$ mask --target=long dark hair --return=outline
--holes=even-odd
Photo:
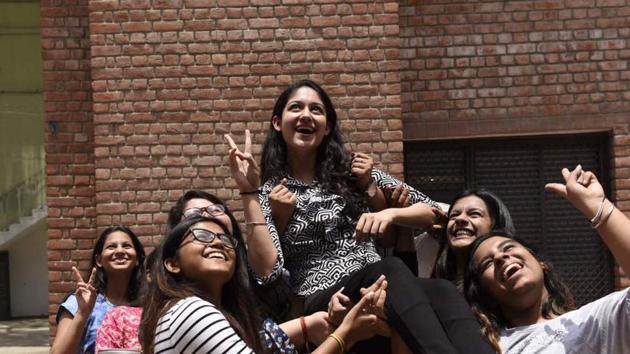
[[[316,91],[324,105],[329,133],[324,138],[317,150],[315,177],[321,184],[322,188],[329,192],[343,197],[346,203],[343,213],[357,219],[367,205],[362,192],[357,185],[356,177],[351,172],[351,155],[344,147],[343,139],[338,125],[336,112],[329,96],[318,84],[310,80],[300,80],[291,84],[276,100],[271,119],[275,116],[281,118],[284,110],[290,97],[301,87],[308,87]],[[289,167],[287,163],[287,147],[281,133],[275,130],[272,123],[263,147],[261,161],[261,171],[263,182],[272,179],[278,181],[290,174]]]
[[[575,305],[573,297],[569,289],[561,280],[557,273],[553,271],[551,265],[547,263],[526,243],[507,232],[494,232],[477,238],[471,245],[469,251],[469,260],[465,275],[464,282],[465,295],[470,304],[473,311],[477,316],[481,324],[482,331],[494,346],[498,341],[498,333],[500,329],[510,327],[510,323],[505,317],[498,303],[486,289],[481,285],[480,272],[473,260],[473,256],[480,244],[492,237],[502,237],[514,240],[520,244],[542,265],[544,284],[549,296],[542,306],[542,315],[546,320],[574,309]]]
[[[145,267],[144,269],[145,253],[144,248],[137,236],[131,229],[123,225],[115,225],[107,228],[101,233],[94,246],[91,259],[91,268],[96,268],[95,277],[95,282],[94,286],[98,293],[105,294],[106,292],[108,279],[106,273],[102,267],[97,266],[97,255],[101,254],[108,237],[113,233],[119,231],[128,235],[131,240],[135,250],[138,264],[134,267],[127,288],[126,295],[126,299],[130,304],[134,304],[138,298],[141,290],[145,281]]]
[[[200,190],[189,190],[182,195],[171,208],[168,215],[168,222],[167,220],[169,230],[173,229],[181,221],[186,203],[192,199],[204,199],[209,201],[215,204],[223,205],[226,209],[226,215],[232,215],[228,210],[227,212],[227,207],[222,200],[214,195],[204,191]]]
[[[511,234],[515,234],[515,228],[508,209],[501,199],[493,193],[485,189],[466,189],[455,197],[451,202],[447,215],[450,215],[453,207],[456,202],[461,199],[470,196],[475,196],[481,199],[485,204],[492,222],[491,227],[491,231],[503,232]],[[441,242],[441,249],[434,270],[434,277],[441,278],[453,281],[457,279],[457,266],[454,253],[449,246],[447,235],[448,230],[445,228]]]
[[[167,271],[164,265],[164,261],[169,258],[178,257],[179,247],[189,228],[200,222],[207,221],[212,222],[220,226],[226,234],[230,232],[220,219],[198,216],[193,218],[184,220],[172,229],[157,250],[158,258],[152,270],[152,280],[149,286],[148,298],[142,317],[140,338],[144,353],[153,353],[153,343],[158,320],[173,305],[179,300],[192,296],[207,298],[197,284],[188,280],[180,274],[174,274]],[[251,295],[248,278],[246,249],[241,232],[233,216],[228,211],[233,229],[232,236],[238,240],[238,244],[235,250],[236,256],[235,272],[232,277],[224,286],[220,304],[213,304],[221,311],[237,334],[256,352],[265,352],[257,332],[262,323],[256,309],[255,302]]]

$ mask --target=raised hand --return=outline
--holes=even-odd
[[[295,209],[297,201],[296,195],[288,189],[286,185],[286,179],[283,179],[280,183],[273,188],[269,195],[269,201],[272,215],[277,229],[280,235],[282,235]]]
[[[352,161],[351,170],[352,174],[356,176],[358,185],[360,189],[365,190],[367,189],[372,181],[371,174],[373,166],[373,161],[372,157],[364,153],[354,152],[352,155]]]
[[[78,306],[78,311],[87,317],[91,313],[94,307],[97,295],[97,291],[93,285],[95,280],[96,268],[92,268],[90,276],[87,284],[76,267],[72,267],[75,279],[77,282],[77,288],[75,294],[77,300]]]
[[[239,150],[239,149],[229,134],[225,134],[224,136],[230,147],[229,152],[230,169],[237,185],[241,192],[249,192],[257,189],[260,184],[260,170],[251,152],[251,137],[250,132],[247,128],[245,131],[245,140],[244,151]]]
[[[562,174],[566,184],[558,183],[549,183],[545,186],[545,190],[553,192],[567,199],[570,203],[584,214],[584,215],[591,219],[597,212],[597,210],[604,197],[604,189],[592,172],[583,170],[580,164],[573,171],[569,171],[566,167],[562,169]]]

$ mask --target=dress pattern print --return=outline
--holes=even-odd
[[[272,218],[269,200],[269,194],[279,181],[275,179],[268,180],[261,189],[260,200],[263,212],[274,244],[278,252],[278,259],[271,274],[267,277],[259,278],[259,282],[266,283],[276,279],[286,269],[290,274],[290,282],[294,293],[301,296],[307,296],[330,287],[344,277],[381,259],[372,240],[358,242],[352,239],[353,234],[358,220],[342,213],[347,202],[340,196],[323,190],[320,184],[316,181],[308,185],[287,175],[286,186],[297,198],[296,207],[283,235],[279,235]],[[380,189],[392,188],[404,182],[402,182],[379,170],[373,168],[372,177]],[[410,191],[409,198],[412,203],[422,202],[437,207],[437,204],[425,195],[408,186]]]

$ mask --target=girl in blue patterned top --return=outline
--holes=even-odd
[[[463,298],[451,284],[443,280],[418,280],[399,259],[381,259],[373,239],[385,236],[390,225],[396,224],[427,228],[441,221],[443,215],[429,198],[413,189],[412,206],[378,213],[369,213],[369,208],[379,196],[379,191],[401,183],[383,172],[366,167],[366,160],[345,150],[337,122],[336,112],[326,92],[313,81],[303,80],[290,85],[276,101],[261,160],[261,172],[264,182],[260,192],[260,206],[267,225],[253,224],[248,242],[250,266],[262,283],[271,282],[288,270],[294,293],[304,300],[305,314],[328,308],[331,296],[343,288],[343,294],[356,304],[360,296],[360,289],[369,285],[384,274],[389,284],[383,317],[413,352],[453,353],[465,351],[481,353],[493,352],[481,335],[475,319]],[[426,286],[439,291],[449,313],[438,313],[425,292]],[[252,191],[240,191],[246,195],[256,194],[258,185],[252,177]]]
[[[142,245],[136,235],[127,227],[121,225],[108,228],[102,232],[95,244],[92,254],[92,271],[87,284],[74,266],[73,271],[77,280],[77,289],[75,293],[69,296],[65,302],[60,305],[56,318],[58,325],[56,334],[50,353],[94,353],[96,336],[99,327],[107,311],[117,305],[127,305],[132,304],[138,299],[140,290],[145,280],[144,267],[145,252]]]

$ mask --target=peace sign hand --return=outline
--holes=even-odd
[[[225,134],[224,136],[230,147],[229,152],[230,167],[233,177],[241,192],[249,192],[258,188],[260,184],[260,170],[256,162],[251,153],[251,137],[250,132],[247,128],[245,131],[245,138],[244,153],[239,149],[229,134]]]
[[[78,312],[85,316],[89,316],[92,311],[94,307],[97,295],[97,289],[93,286],[95,281],[96,268],[92,268],[88,282],[86,283],[80,273],[76,267],[72,267],[72,271],[77,282],[77,288],[75,294],[77,300],[78,306]]]

